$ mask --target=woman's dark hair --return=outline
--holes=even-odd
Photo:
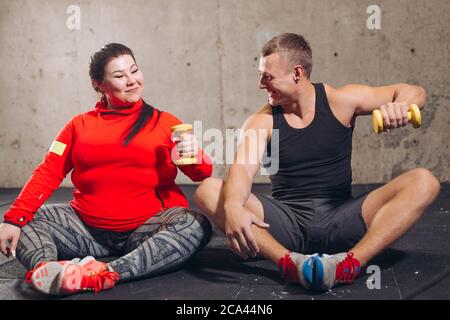
[[[124,45],[117,43],[109,43],[94,53],[90,59],[89,70],[89,74],[92,81],[94,89],[98,92],[101,92],[97,85],[103,82],[105,72],[105,67],[109,61],[123,55],[129,55],[136,61],[132,50]],[[127,132],[127,134],[123,141],[123,142],[126,147],[133,138],[147,123],[155,111],[159,113],[155,108],[143,101],[143,105],[139,117]]]
[[[157,109],[148,104],[144,101],[143,100],[143,105],[141,111],[141,112],[138,118],[130,128],[127,132],[127,134],[123,141],[123,146],[127,146],[133,138],[147,123],[152,117],[155,111],[157,114],[158,120],[157,118],[153,127],[154,128],[159,119],[160,113]]]

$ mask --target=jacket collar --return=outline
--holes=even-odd
[[[101,100],[96,103],[95,110],[99,115],[128,115],[133,114],[140,110],[141,109],[143,105],[143,101],[142,99],[138,100],[135,104],[130,107],[126,107],[119,109],[109,109],[107,106],[106,99],[102,98]]]

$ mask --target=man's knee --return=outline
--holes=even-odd
[[[212,203],[217,203],[219,199],[220,193],[222,187],[223,181],[220,179],[212,177],[209,177],[200,184],[195,192],[194,197],[195,204],[205,213],[210,214],[210,208]]]
[[[418,168],[410,171],[413,181],[409,187],[414,190],[414,198],[420,199],[423,204],[427,205],[434,201],[438,195],[440,191],[440,183],[438,179],[428,170],[423,168]]]

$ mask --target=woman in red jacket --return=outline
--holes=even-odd
[[[185,134],[182,141],[172,141],[171,127],[182,122],[168,112],[159,111],[142,100],[144,81],[142,72],[138,67],[131,50],[124,45],[112,43],[103,47],[91,57],[89,72],[94,89],[103,95],[93,110],[76,116],[67,123],[57,136],[41,164],[36,169],[9,210],[5,213],[4,223],[0,225],[0,240],[1,252],[6,255],[13,254],[28,270],[27,279],[39,291],[49,294],[69,294],[85,290],[98,291],[111,288],[117,282],[163,273],[181,266],[197,251],[208,242],[211,232],[210,224],[202,215],[188,208],[188,201],[175,183],[177,168],[172,159],[181,156],[197,156],[197,164],[179,166],[180,170],[194,181],[201,181],[211,175],[212,169],[211,161],[198,147],[193,134]],[[74,187],[73,200],[66,204],[43,205],[70,171]],[[98,261],[94,258],[112,256],[120,257],[108,263]]]

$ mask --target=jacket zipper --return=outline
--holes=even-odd
[[[160,202],[161,202],[162,208],[165,208],[165,206],[164,202],[159,194],[159,193],[156,189],[155,192]]]

